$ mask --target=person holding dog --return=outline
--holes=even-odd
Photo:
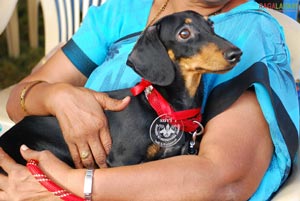
[[[254,1],[238,0],[185,0],[162,0],[126,1],[108,0],[103,6],[91,9],[80,29],[66,45],[55,53],[44,66],[22,80],[13,90],[7,105],[9,116],[17,122],[27,115],[55,115],[59,121],[77,169],[72,169],[47,151],[38,152],[28,149],[24,144],[20,150],[26,160],[34,159],[39,162],[39,166],[50,179],[63,188],[80,197],[84,197],[84,187],[92,188],[92,200],[264,200],[270,199],[288,177],[296,151],[299,129],[299,122],[297,97],[290,67],[287,48],[284,44],[284,37],[276,21]],[[127,97],[122,100],[114,100],[99,92],[133,86],[140,78],[122,68],[134,43],[129,40],[113,49],[112,43],[132,33],[140,32],[147,26],[167,15],[186,10],[193,10],[211,19],[214,23],[215,32],[232,42],[243,51],[242,59],[236,68],[223,75],[209,75],[202,76],[207,87],[204,96],[204,106],[207,119],[205,130],[198,155],[184,155],[137,165],[114,168],[106,168],[105,157],[111,146],[109,131],[103,110],[122,110],[131,101]],[[0,175],[0,200],[56,200],[57,198],[38,183],[25,167],[15,163],[2,149],[0,155],[0,165],[9,175]],[[97,164],[100,168],[93,171],[93,180],[89,179],[91,185],[87,186],[84,181],[88,175],[83,167],[90,168]],[[229,103],[218,102],[217,97],[230,99]],[[93,39],[93,43],[87,43],[86,38]],[[296,139],[286,135],[287,132]],[[224,92],[220,89],[231,89]]]

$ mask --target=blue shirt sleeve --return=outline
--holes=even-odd
[[[72,38],[63,48],[65,54],[78,69],[81,72],[87,77],[93,72],[93,70],[104,62],[110,47],[117,40],[129,34],[141,31],[145,27],[150,9],[152,4],[152,0],[121,0],[123,1],[115,0],[107,0],[104,4],[98,7],[93,6],[89,8],[88,12],[83,21],[79,29]]]

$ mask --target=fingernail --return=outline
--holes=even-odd
[[[21,145],[21,150],[25,151],[29,149],[26,145]]]
[[[121,100],[124,102],[127,102],[130,98],[131,97],[127,96]]]

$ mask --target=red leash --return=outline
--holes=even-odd
[[[56,196],[65,201],[84,201],[84,199],[75,195],[60,187],[48,178],[41,170],[38,166],[38,161],[32,159],[28,161],[26,166],[31,173],[40,184],[44,186],[47,190],[51,192]]]
[[[184,126],[183,129],[186,132],[194,132],[199,126],[198,124],[193,121],[201,122],[202,118],[200,111],[200,108],[180,111],[174,111],[174,110],[170,105],[152,85],[148,80],[142,79],[140,83],[131,89],[131,92],[135,97],[144,91],[151,107],[155,110],[158,116],[160,116],[164,114],[166,114],[174,120],[180,120],[182,121]]]

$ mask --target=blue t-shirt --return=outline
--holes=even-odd
[[[250,1],[235,8],[228,12],[211,17],[214,22],[214,28],[216,33],[227,39],[244,51],[242,58],[238,65],[226,74],[219,75],[215,74],[207,74],[203,76],[204,89],[203,112],[209,114],[214,108],[225,108],[231,104],[232,100],[220,107],[213,97],[220,96],[228,97],[220,92],[219,88],[240,87],[240,93],[249,88],[254,89],[265,118],[269,126],[274,148],[274,153],[269,167],[259,187],[250,200],[268,200],[286,179],[290,171],[292,161],[290,155],[294,155],[296,145],[292,143],[292,149],[285,136],[290,135],[297,136],[291,141],[298,141],[299,125],[299,112],[296,89],[290,66],[289,52],[285,45],[283,32],[279,24],[254,1]],[[153,0],[109,0],[100,7],[91,7],[79,30],[63,48],[64,53],[83,74],[89,78],[85,87],[98,91],[106,91],[131,87],[140,81],[140,76],[125,64],[128,56],[139,36],[138,34],[133,34],[140,32],[145,28]],[[222,113],[222,109],[213,111]]]

